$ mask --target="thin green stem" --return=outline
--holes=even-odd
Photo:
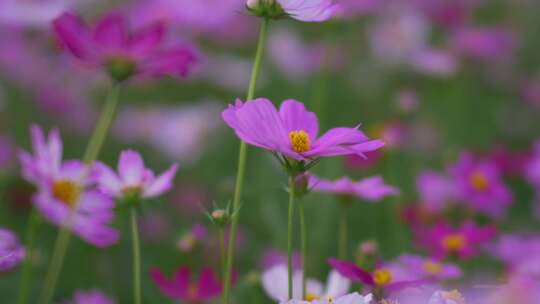
[[[226,261],[225,250],[225,237],[224,228],[220,227],[218,232],[220,252],[221,274],[222,279],[225,280],[225,266]]]
[[[347,215],[348,207],[348,203],[340,203],[341,207],[339,221],[339,232],[338,259],[347,259],[348,241],[348,213]]]
[[[90,164],[94,162],[98,157],[113,120],[118,102],[120,89],[120,84],[114,83],[111,88],[107,97],[107,99],[101,114],[99,118],[84,155],[84,163]]]
[[[52,258],[40,298],[40,304],[49,304],[53,297],[69,243],[71,236],[71,227],[76,206],[71,212],[68,219],[65,224],[61,227],[56,240]],[[114,83],[109,91],[106,102],[95,127],[89,143],[84,154],[84,161],[87,165],[91,165],[98,157],[113,120],[117,105],[120,87],[120,83]]]
[[[224,280],[222,302],[225,304],[229,303],[231,283],[231,278],[236,240],[239,217],[239,211],[245,173],[247,150],[246,142],[241,142],[239,152],[236,182],[233,200],[233,215],[231,219],[231,223],[230,234],[228,242]],[[262,19],[259,34],[256,52],[250,80],[247,97],[247,101],[248,101],[254,98],[256,85],[259,74],[260,66],[265,45],[269,20],[265,19]]]
[[[72,222],[72,215],[66,224],[60,228],[55,244],[53,254],[49,268],[48,272],[45,279],[45,285],[41,294],[40,299],[41,299],[40,304],[46,304],[50,303],[54,294],[56,286],[57,281],[60,273],[67,249],[71,236],[70,229],[67,227],[70,227]]]
[[[132,234],[133,268],[133,280],[134,304],[142,304],[141,291],[141,267],[140,248],[139,233],[137,217],[136,207],[131,207],[131,230]]]
[[[295,177],[291,175],[289,178],[289,197],[288,220],[288,243],[287,247],[288,281],[288,300],[292,299],[293,293],[293,265],[292,261],[293,241],[293,231],[294,207],[295,185]]]
[[[307,271],[306,264],[307,242],[307,233],[305,220],[304,207],[304,203],[302,199],[300,199],[299,202],[300,225],[301,245],[301,258],[302,280],[302,299],[306,299]]]
[[[21,277],[19,285],[19,290],[18,295],[17,304],[25,304],[27,301],[29,285],[31,280],[33,263],[32,259],[34,247],[34,242],[37,229],[39,225],[39,218],[37,210],[33,207],[30,215],[29,222],[27,228],[25,240],[25,244],[26,254],[21,273]]]

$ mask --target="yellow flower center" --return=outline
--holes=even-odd
[[[427,260],[423,265],[423,269],[426,273],[434,275],[440,274],[442,271],[442,265],[439,263],[435,262],[431,260]]]
[[[77,184],[69,180],[60,180],[53,183],[52,189],[52,193],[54,197],[65,204],[69,206],[73,206],[77,201],[80,195],[80,190]]]
[[[390,271],[383,269],[378,269],[380,270],[376,270],[373,275],[373,279],[376,285],[381,286],[383,286],[389,284],[392,280],[392,275]]]
[[[308,292],[307,292],[305,296],[305,300],[309,302],[310,302],[320,299],[320,297],[312,293]]]
[[[381,304],[399,304],[399,302],[395,300],[385,299],[382,300],[378,303]]]
[[[300,153],[306,152],[310,150],[311,141],[310,140],[309,134],[307,133],[303,130],[300,130],[296,131],[292,131],[289,133],[289,137],[291,145],[293,151]]]
[[[460,292],[456,290],[454,290],[447,292],[443,292],[442,294],[445,300],[451,300],[459,304],[464,304],[465,302],[465,300],[463,296]]]
[[[188,292],[188,298],[192,299],[196,299],[197,297],[198,290],[198,286],[194,284],[190,284],[188,287],[187,294]]]
[[[470,176],[469,181],[472,187],[476,190],[481,192],[487,190],[489,183],[487,177],[482,172],[476,171],[478,172],[473,172]]]
[[[466,240],[464,236],[460,234],[452,234],[445,236],[442,240],[442,244],[445,249],[452,252],[456,252],[461,250],[465,247],[466,243]]]

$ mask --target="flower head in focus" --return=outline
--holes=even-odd
[[[51,131],[47,141],[42,129],[35,125],[31,127],[33,154],[25,152],[20,153],[23,177],[36,186],[38,190],[33,199],[35,207],[39,210],[42,216],[52,223],[59,226],[68,226],[72,231],[83,239],[92,244],[100,247],[112,245],[118,240],[118,231],[107,226],[112,222],[114,215],[113,209],[114,203],[110,197],[94,189],[96,173],[95,167],[90,167],[78,160],[62,161],[62,142],[57,130]]]
[[[179,268],[170,279],[166,278],[160,270],[156,269],[150,269],[150,275],[151,279],[164,295],[173,300],[176,300],[199,303],[208,301],[217,297],[220,295],[222,290],[221,283],[212,270],[208,268],[203,269],[200,274],[198,281],[192,281],[191,270],[186,266]]]
[[[197,60],[197,56],[192,47],[184,45],[171,47],[164,47],[166,28],[164,24],[158,23],[130,32],[125,18],[117,13],[111,13],[101,18],[93,28],[88,27],[77,13],[66,12],[54,20],[53,25],[54,33],[61,44],[77,59],[85,65],[104,68],[114,81],[123,81],[135,75],[157,77],[169,75],[186,77]]]
[[[472,222],[465,222],[459,228],[454,228],[444,222],[436,225],[430,229],[416,229],[417,240],[418,244],[429,250],[432,255],[436,258],[443,258],[449,256],[454,256],[462,259],[466,259],[471,257],[477,255],[479,250],[489,241],[493,238],[497,229],[493,226],[480,227]]]
[[[318,138],[318,121],[315,114],[306,110],[303,104],[295,100],[287,100],[282,103],[278,111],[268,99],[260,98],[243,103],[238,99],[234,105],[230,105],[222,114],[224,120],[236,133],[239,138],[247,143],[273,152],[288,170],[293,169],[295,175],[304,172],[320,158],[333,156],[354,154],[363,156],[365,152],[376,150],[385,144],[379,140],[371,140],[357,128],[333,128]]]
[[[25,250],[17,238],[14,233],[9,230],[0,227],[0,273],[10,271],[22,262],[25,257]]]
[[[96,164],[97,177],[100,188],[103,192],[113,197],[126,199],[133,198],[150,198],[157,197],[168,191],[172,186],[172,182],[175,176],[177,168],[176,163],[159,176],[155,176],[153,172],[144,166],[144,162],[141,155],[137,152],[132,150],[126,150],[121,152],[118,167],[118,174],[113,170],[107,166],[101,163]]]
[[[73,299],[66,301],[65,304],[114,304],[115,302],[100,291],[96,290],[86,291],[82,291],[78,290],[74,295]]]
[[[253,15],[270,19],[278,19],[287,16],[299,21],[310,22],[321,22],[330,19],[337,11],[338,5],[334,4],[332,0],[247,0],[246,5],[248,9]]]

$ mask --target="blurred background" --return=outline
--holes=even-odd
[[[328,23],[302,23],[291,20],[271,21],[256,95],[267,97],[277,104],[288,98],[298,99],[318,115],[322,130],[338,126],[359,125],[371,137],[384,139],[388,145],[381,151],[369,155],[368,161],[352,157],[325,159],[313,170],[319,176],[333,179],[345,175],[358,178],[381,174],[387,183],[400,189],[401,195],[373,204],[358,201],[351,205],[349,242],[351,254],[362,241],[377,240],[383,258],[391,260],[403,252],[425,253],[413,243],[413,233],[406,219],[406,209],[422,204],[417,187],[417,175],[427,169],[442,173],[467,150],[481,158],[498,161],[506,183],[513,193],[513,203],[496,223],[499,233],[539,231],[540,225],[534,187],[524,178],[523,165],[532,159],[540,125],[540,39],[539,2],[532,0],[342,0],[342,10]],[[50,21],[67,9],[81,13],[89,23],[113,9],[127,16],[134,28],[157,21],[167,22],[171,41],[191,42],[200,53],[200,61],[187,79],[134,80],[121,91],[119,112],[100,159],[115,166],[120,150],[132,147],[143,154],[148,166],[160,172],[176,161],[180,166],[173,190],[164,197],[144,206],[141,220],[144,298],[150,303],[165,303],[165,299],[147,275],[149,267],[159,267],[169,274],[183,263],[199,269],[206,265],[219,269],[217,231],[204,214],[215,204],[223,207],[232,199],[239,140],[220,118],[221,111],[238,97],[245,98],[254,53],[259,19],[248,15],[243,0],[143,0],[139,1],[59,0],[0,0],[0,226],[11,229],[23,240],[34,189],[21,178],[17,157],[19,149],[30,150],[29,126],[34,122],[46,128],[59,127],[64,141],[66,160],[81,157],[109,84],[104,74],[74,64],[53,38]],[[233,294],[238,303],[272,303],[256,280],[261,269],[260,258],[269,249],[286,250],[286,217],[287,211],[286,176],[270,153],[250,147],[241,214],[236,269],[240,275]],[[120,303],[131,303],[131,248],[127,213],[119,206],[114,225],[122,232],[119,244],[100,250],[75,237],[70,246],[57,291],[57,299],[69,299],[75,290],[99,288]],[[310,276],[325,279],[328,268],[326,258],[337,254],[338,207],[331,195],[313,193],[306,196]],[[39,293],[58,228],[42,222],[32,257],[35,272],[31,292]],[[461,263],[470,277],[479,272],[499,275],[504,265],[497,258],[483,255]],[[1,303],[14,303],[20,272],[16,269],[0,276]],[[194,236],[193,227],[206,226],[205,237]]]

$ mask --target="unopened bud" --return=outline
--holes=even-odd
[[[378,245],[376,241],[369,240],[369,241],[362,242],[359,246],[359,254],[365,256],[373,256],[377,254],[378,250]]]

